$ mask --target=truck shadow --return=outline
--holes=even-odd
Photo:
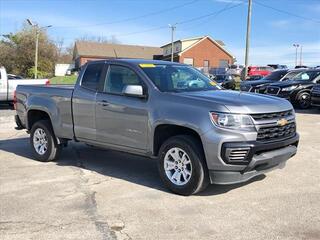
[[[312,114],[319,115],[320,113],[320,109],[314,108],[310,108],[308,109],[295,109],[295,112],[299,114],[309,114],[314,115]]]
[[[165,192],[170,192],[162,184],[158,172],[156,160],[152,160],[144,157],[108,150],[99,149],[88,146],[84,144],[72,142],[67,148],[64,148],[56,165],[61,166],[70,166],[93,171],[106,176],[120,179],[137,184],[156,189]],[[0,140],[0,151],[3,151],[15,154],[22,157],[30,159],[30,161],[35,161],[32,154],[29,143],[29,138],[15,138],[17,139]],[[198,194],[200,196],[219,195],[230,191],[236,188],[244,186],[258,180],[261,180],[266,176],[262,175],[251,180],[245,183],[230,185],[210,185],[208,189]]]

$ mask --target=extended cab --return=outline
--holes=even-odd
[[[47,79],[22,79],[18,77],[12,77],[16,75],[8,75],[5,68],[4,67],[0,67],[0,102],[12,102],[14,99],[14,90],[15,92],[17,86],[22,84],[26,85],[49,84],[51,82]]]
[[[291,104],[287,101],[276,97],[225,90],[201,73],[190,66],[163,61],[153,61],[129,59],[115,59],[89,62],[84,66],[75,86],[18,86],[16,107],[17,111],[17,120],[22,128],[26,128],[30,133],[30,143],[35,157],[42,161],[49,161],[57,158],[62,146],[66,146],[68,141],[73,140],[82,142],[95,146],[123,151],[157,159],[161,178],[166,186],[174,192],[183,195],[190,195],[205,189],[209,183],[222,184],[231,184],[243,182],[273,169],[283,167],[288,159],[296,154],[299,138],[296,128],[295,114]]]

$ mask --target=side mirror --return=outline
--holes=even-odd
[[[126,85],[123,89],[123,91],[122,91],[125,96],[129,96],[133,97],[144,98],[146,97],[143,92],[143,87],[140,85]]]

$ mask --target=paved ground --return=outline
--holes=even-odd
[[[155,161],[110,151],[96,150],[81,144],[72,144],[65,150],[58,162],[41,163],[32,159],[27,133],[13,129],[13,111],[2,109],[0,115],[0,239],[27,239],[178,239],[320,239],[320,113],[316,111],[307,111],[297,114],[301,142],[298,154],[288,162],[286,168],[269,173],[246,184],[230,186],[210,186],[208,190],[196,196],[184,197],[168,193],[159,180]]]

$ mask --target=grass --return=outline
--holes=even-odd
[[[75,84],[76,80],[77,80],[77,76],[76,75],[73,75],[69,76],[54,77],[50,79],[50,84]]]

